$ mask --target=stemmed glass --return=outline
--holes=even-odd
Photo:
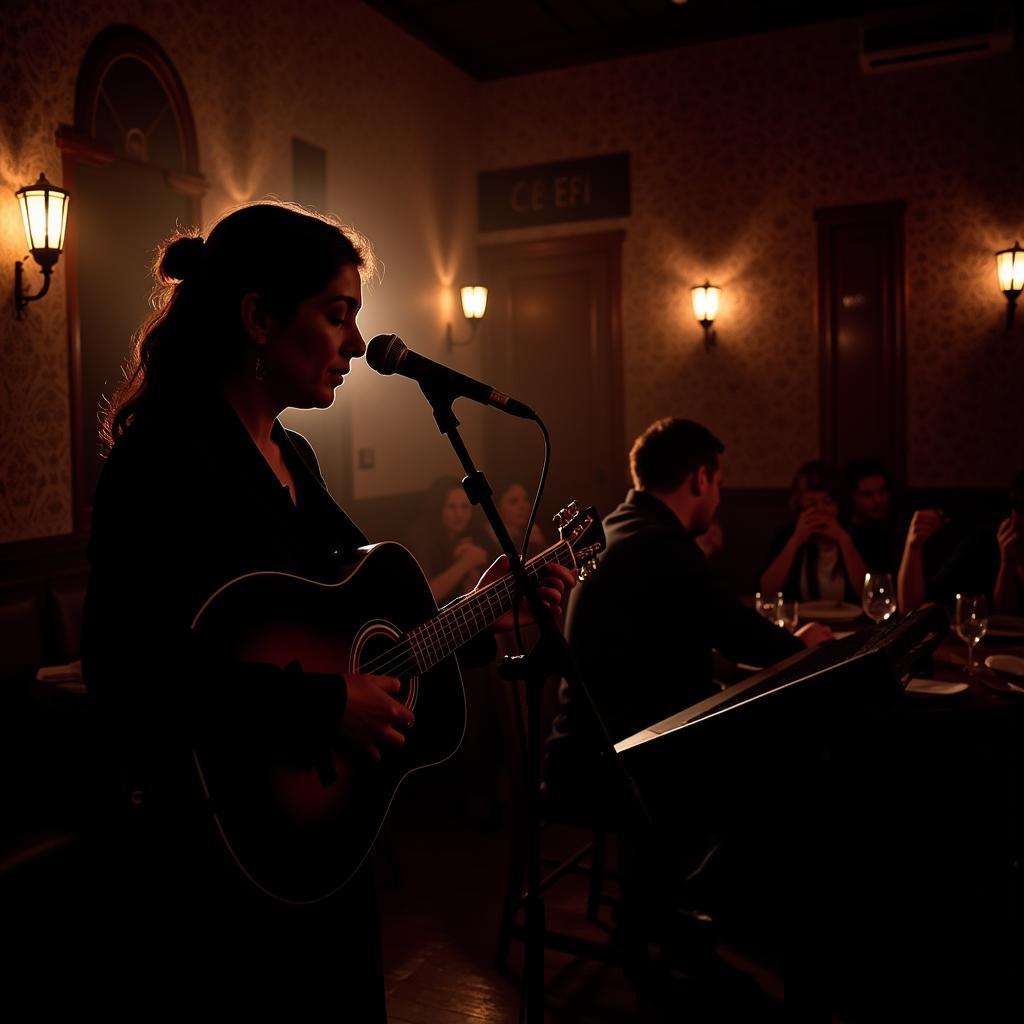
[[[756,611],[771,622],[776,623],[779,618],[779,607],[784,595],[780,592],[775,595],[763,595],[759,592],[755,593],[754,606]]]
[[[799,602],[796,600],[787,600],[780,594],[776,608],[776,624],[790,632],[794,632],[799,620]]]
[[[865,576],[862,598],[862,606],[865,613],[877,624],[891,617],[897,611],[896,594],[891,575],[887,572],[868,572]]]
[[[971,595],[957,594],[956,599],[955,622],[956,633],[968,644],[968,655],[967,674],[974,675],[976,671],[973,650],[988,630],[988,611],[985,597],[981,595]]]

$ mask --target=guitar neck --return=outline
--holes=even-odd
[[[435,617],[408,632],[403,639],[408,643],[415,658],[418,673],[425,672],[456,652],[461,647],[485,630],[498,618],[512,607],[516,598],[515,577],[510,573],[491,584],[446,607]],[[573,569],[577,563],[571,544],[562,540],[525,563],[526,574],[535,582],[546,566],[556,563]]]

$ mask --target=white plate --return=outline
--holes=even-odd
[[[921,678],[912,678],[905,688],[905,692],[931,696],[947,696],[962,693],[969,688],[967,683],[945,681]]]
[[[811,621],[832,622],[843,622],[852,621],[862,616],[862,609],[858,606],[847,603],[831,601],[815,601],[811,602],[801,602],[799,606],[799,614],[801,622]]]
[[[1024,678],[1024,658],[1006,654],[994,654],[985,658],[985,664],[988,668],[1011,675]]]
[[[1007,695],[1012,695],[1017,698],[1024,697],[1024,685],[1019,685],[1006,676],[996,673],[986,673],[981,675],[981,680],[985,685],[991,689]]]
[[[994,614],[989,617],[987,635],[998,637],[1024,637],[1024,617],[1002,614]]]

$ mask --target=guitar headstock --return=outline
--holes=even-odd
[[[590,506],[580,510],[576,502],[572,501],[554,516],[552,521],[557,526],[560,539],[570,545],[574,553],[579,579],[583,580],[597,568],[597,556],[606,544],[600,517],[594,507]]]

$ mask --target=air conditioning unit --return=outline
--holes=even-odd
[[[1013,37],[1013,3],[985,4],[974,6],[951,4],[890,16],[882,20],[873,20],[862,28],[860,55],[861,70],[867,75],[1006,53],[1011,49]]]

